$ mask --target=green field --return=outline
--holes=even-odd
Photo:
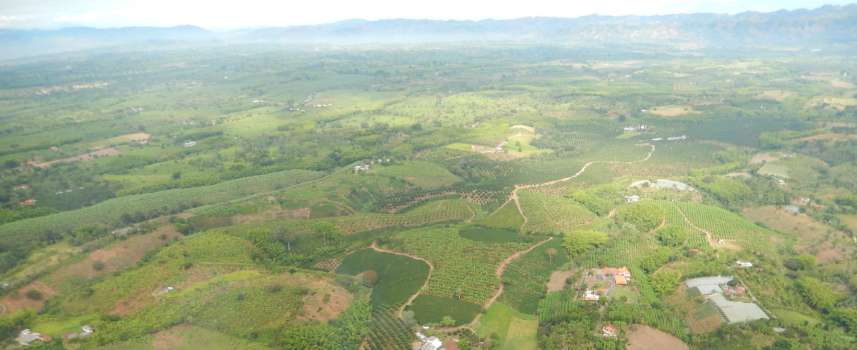
[[[371,298],[374,305],[381,307],[397,307],[405,302],[408,298],[419,290],[428,276],[428,266],[423,262],[402,256],[377,252],[370,249],[365,249],[354,252],[343,259],[336,271],[343,274],[357,275],[367,271],[375,271],[379,277],[373,287]]]
[[[455,325],[461,325],[470,322],[481,310],[480,306],[457,298],[436,296],[434,295],[419,295],[408,309],[414,311],[417,321],[423,324],[431,324],[440,323],[446,316],[450,317],[455,321]]]

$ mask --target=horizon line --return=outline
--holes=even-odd
[[[846,4],[827,4],[811,8],[780,9],[768,11],[757,11],[751,10],[736,12],[678,12],[644,15],[606,15],[595,13],[577,16],[526,16],[507,18],[498,18],[490,17],[478,19],[456,19],[452,18],[442,19],[437,18],[395,17],[373,19],[361,18],[347,18],[339,20],[322,22],[311,24],[293,24],[225,27],[221,28],[198,25],[189,23],[172,25],[138,25],[116,26],[80,25],[29,27],[0,26],[0,31],[59,31],[71,29],[83,29],[106,30],[145,28],[150,29],[171,29],[187,27],[200,29],[213,32],[224,32],[248,30],[311,27],[350,22],[417,21],[438,22],[469,22],[473,23],[493,21],[512,21],[530,19],[552,19],[569,20],[594,17],[615,18],[646,18],[691,15],[712,15],[732,17],[747,14],[770,14],[782,12],[789,12],[812,11],[830,7],[836,8],[857,7],[857,1]]]

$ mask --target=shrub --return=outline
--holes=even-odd
[[[38,301],[43,299],[43,293],[39,291],[34,289],[29,289],[25,294],[25,296],[29,299]]]

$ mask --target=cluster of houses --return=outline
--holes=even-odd
[[[768,315],[750,298],[747,297],[748,292],[745,288],[737,283],[732,276],[712,276],[689,279],[684,282],[688,289],[698,291],[706,301],[712,303],[720,312],[727,322],[732,323],[739,323],[762,319],[769,319]],[[741,265],[752,267],[752,263],[741,264],[739,260],[739,267]]]
[[[376,159],[372,159],[367,161],[364,161],[359,164],[354,165],[352,169],[353,169],[354,174],[360,174],[358,173],[368,172],[371,168],[372,165],[379,164],[388,164],[393,161],[389,158],[380,158]]]
[[[17,343],[23,346],[29,346],[36,342],[48,342],[53,339],[49,336],[33,331],[30,329],[21,330],[15,340]],[[64,338],[69,340],[74,339],[86,338],[94,334],[94,328],[89,325],[83,325],[80,332],[65,333]]]
[[[648,129],[648,126],[644,124],[639,124],[641,125],[627,126],[625,128],[624,126],[623,131],[629,132],[640,131],[640,132],[644,131]]]
[[[625,286],[629,284],[631,280],[631,272],[626,266],[616,268],[610,267],[591,269],[585,279],[586,288],[582,297],[584,301],[599,301],[602,297],[608,295],[616,286]]]
[[[646,188],[653,187],[659,189],[667,189],[679,191],[683,192],[686,191],[696,191],[693,187],[685,183],[678,181],[666,179],[658,179],[654,181],[646,180],[642,180],[634,182],[629,185],[629,188]]]
[[[666,140],[667,141],[679,141],[686,140],[689,138],[685,135],[682,135],[678,136],[674,136],[663,138],[664,137],[659,137],[651,139],[651,141],[657,142]]]

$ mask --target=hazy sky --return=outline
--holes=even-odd
[[[813,8],[827,4],[846,4],[857,0],[599,0],[595,1],[553,0],[449,0],[412,1],[404,0],[184,0],[0,0],[0,27],[35,28],[51,28],[82,25],[98,27],[195,25],[212,29],[227,29],[243,27],[282,26],[322,23],[354,18],[373,19],[401,18],[442,19],[503,19],[534,16],[573,17],[593,14],[610,15],[642,15],[701,12],[735,13],[745,11],[772,11],[780,9]]]

